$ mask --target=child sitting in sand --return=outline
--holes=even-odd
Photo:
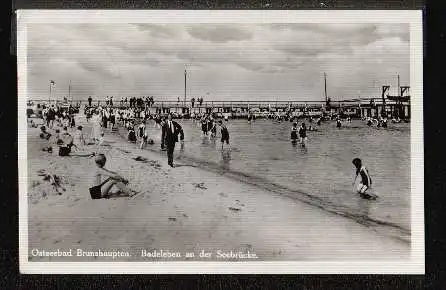
[[[93,175],[94,179],[94,184],[89,190],[92,198],[97,199],[110,196],[109,193],[113,186],[115,186],[123,193],[127,196],[131,196],[137,193],[129,188],[125,185],[128,184],[128,180],[127,180],[115,172],[108,170],[104,167],[106,162],[106,158],[104,154],[98,154],[95,159],[96,168]]]
[[[134,143],[138,140],[136,140],[136,135],[134,130],[133,127],[130,127],[127,137],[128,141]]]
[[[46,127],[45,126],[41,126],[40,128],[41,132],[39,136],[40,136],[41,139],[44,139],[49,140],[51,136],[51,134],[46,131]]]

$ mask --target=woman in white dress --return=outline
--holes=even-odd
[[[98,114],[94,114],[91,120],[92,120],[93,127],[92,128],[91,139],[96,143],[100,138],[102,132],[101,125],[101,118]]]

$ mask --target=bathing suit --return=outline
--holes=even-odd
[[[363,166],[360,170],[359,173],[361,176],[361,182],[362,184],[368,186],[369,188],[372,182],[372,181],[369,174],[367,169]]]
[[[302,138],[306,138],[306,128],[302,128],[302,126],[299,130],[299,136]]]
[[[297,131],[298,129],[294,127],[293,126],[291,133],[291,138],[292,140],[296,140],[297,138]]]
[[[128,137],[128,141],[133,142],[137,141],[136,140],[135,132],[132,130],[130,132],[129,130]]]
[[[226,127],[222,127],[221,132],[221,141],[222,143],[226,141],[227,144],[229,144],[229,133]]]
[[[208,126],[207,121],[203,120],[202,122],[201,120],[202,125],[202,129],[203,133],[207,133],[208,129]]]
[[[139,131],[139,137],[142,138],[144,134],[144,125],[140,125],[138,129]]]

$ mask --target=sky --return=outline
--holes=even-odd
[[[327,75],[327,92],[333,101],[361,97],[381,96],[381,85],[391,85],[391,94],[397,94],[397,75],[400,75],[401,85],[409,85],[410,71],[409,24],[218,24],[180,25],[176,24],[32,24],[28,25],[27,44],[28,97],[33,98],[49,98],[49,80],[54,80],[56,84],[52,91],[52,98],[60,98],[67,95],[70,81],[73,100],[87,99],[90,94],[95,100],[113,94],[115,100],[123,96],[154,96],[159,99],[184,99],[184,70],[187,69],[187,98],[202,96],[207,100],[274,100],[319,101],[324,100],[324,71]]]

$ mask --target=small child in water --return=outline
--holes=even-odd
[[[365,166],[363,166],[361,159],[357,158],[354,158],[352,162],[356,169],[355,176],[354,180],[352,185],[354,185],[359,174],[361,177],[361,179],[359,183],[356,191],[363,197],[366,198],[372,198],[373,196],[365,192],[371,187],[372,182],[371,178]]]
[[[115,186],[122,192],[127,196],[131,196],[136,193],[127,187],[128,181],[117,173],[104,168],[106,162],[106,158],[104,154],[98,154],[95,158],[96,169],[94,172],[94,176],[93,186],[89,190],[92,198],[97,199],[109,196],[109,193],[113,186]]]
[[[221,128],[221,139],[222,149],[223,151],[223,145],[225,141],[229,146],[229,133],[227,128],[220,119],[218,122],[218,123]]]

